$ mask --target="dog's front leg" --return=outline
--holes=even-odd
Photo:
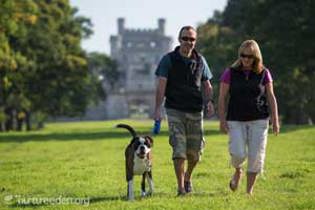
[[[148,171],[150,172],[147,172],[147,177],[146,175],[149,187],[148,195],[152,195],[154,191],[154,185],[152,175],[152,171]]]
[[[127,192],[127,197],[129,201],[134,200],[134,193],[133,184],[133,180],[132,179],[128,181]]]
[[[133,159],[134,151],[132,147],[132,146],[129,145],[125,151],[125,160],[126,172],[127,190],[127,198],[129,201],[134,200],[134,196],[133,179],[133,175],[134,177],[133,170],[133,165],[134,167]]]
[[[146,195],[145,186],[145,181],[147,174],[147,172],[144,172],[142,176],[141,187],[141,197],[144,197]]]

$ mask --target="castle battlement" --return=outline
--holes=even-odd
[[[131,33],[142,34],[149,34],[156,33],[159,31],[156,29],[127,29],[123,32],[126,34],[130,33],[133,34]]]

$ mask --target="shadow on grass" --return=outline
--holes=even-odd
[[[27,133],[22,135],[20,134],[12,134],[4,136],[0,136],[0,143],[5,142],[19,142],[21,143],[29,141],[75,141],[82,140],[86,141],[105,140],[116,140],[120,138],[128,138],[132,139],[129,133],[110,131],[106,131],[104,132],[84,132],[62,133],[57,133],[39,134],[27,134]],[[161,136],[164,135],[168,135],[166,131],[165,132],[161,132]],[[148,135],[148,133],[143,133],[139,132],[139,135]]]
[[[28,203],[22,204],[14,203],[16,204],[12,204],[7,207],[11,208],[15,208],[19,209],[24,208],[34,208],[32,209],[48,206],[58,206],[56,205],[61,206],[68,205],[70,204],[48,204],[44,203],[38,204]],[[86,207],[90,204],[75,204],[78,206],[84,206]],[[71,205],[73,205],[72,203]]]
[[[95,203],[109,201],[116,201],[120,200],[122,201],[126,201],[126,196],[104,196],[102,197],[91,197],[90,200],[90,204]]]
[[[18,134],[0,135],[0,143],[3,142],[19,142],[21,143],[29,141],[65,141],[82,140],[86,141],[95,140],[113,140],[121,138],[131,138],[131,136],[128,132],[114,131],[107,131],[109,132],[103,131],[105,132],[89,132],[57,133],[59,132],[54,133],[42,134],[43,133],[33,134],[35,133],[30,134],[26,133]],[[157,135],[153,135],[149,133],[151,132],[138,132],[139,135],[149,135],[153,137],[153,138],[158,137],[165,137],[169,136],[168,131],[162,131]],[[207,131],[206,130],[205,135],[217,135],[220,133],[217,131]]]
[[[282,125],[279,132],[284,133],[294,132],[300,130],[305,130],[314,129],[315,127],[314,125]],[[219,124],[216,126],[210,126],[206,124],[204,124],[204,131],[205,135],[219,135],[223,134],[219,129]],[[146,126],[139,126],[134,128],[137,131],[143,131],[150,129],[150,127]],[[167,127],[163,129],[162,136],[166,131],[166,133],[168,136],[167,131],[168,128]],[[269,125],[269,131],[272,132],[272,125]],[[140,133],[142,132],[138,132]]]
[[[0,142],[19,142],[21,143],[29,141],[65,141],[82,140],[86,141],[93,140],[91,141],[98,140],[112,140],[122,138],[131,138],[131,137],[128,131],[124,131],[120,129],[116,129],[114,128],[109,130],[104,128],[105,131],[88,131],[83,132],[79,130],[77,131],[62,132],[48,133],[39,133],[41,132],[36,133],[32,132],[33,133],[4,133],[0,135]],[[152,135],[150,130],[146,127],[136,127],[135,129],[139,135],[150,135],[154,137],[152,138],[159,137],[166,137],[169,135],[167,129],[162,130],[158,135]],[[286,133],[291,132],[302,129],[311,129],[315,126],[294,126],[288,125],[290,126],[285,126],[281,129],[281,133]],[[204,133],[206,136],[221,135],[223,134],[218,130],[210,129],[205,126]]]
[[[294,171],[288,171],[283,173],[278,177],[282,178],[293,179],[302,178],[306,176],[307,174],[313,172],[309,169],[297,169]]]
[[[155,192],[153,196],[143,197],[139,196],[135,196],[135,201],[158,198],[175,198],[202,197],[215,197],[219,195],[221,196],[223,195],[227,195],[227,193],[225,192],[196,192],[189,194],[184,195],[186,196],[177,196],[174,191],[174,194],[170,193],[162,192]],[[105,196],[103,197],[98,197],[90,198],[90,204],[94,203],[110,201],[119,201],[117,200],[128,202],[127,197],[125,196]]]

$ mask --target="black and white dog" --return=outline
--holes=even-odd
[[[152,176],[152,157],[151,148],[153,145],[153,140],[150,136],[139,137],[135,131],[131,126],[124,124],[119,124],[115,127],[120,128],[124,128],[128,130],[132,135],[132,139],[130,143],[127,147],[125,151],[126,175],[126,180],[128,184],[127,191],[127,200],[134,200],[133,179],[133,175],[142,175],[141,190],[141,196],[143,197],[146,195],[152,195],[154,188]],[[147,179],[149,187],[149,191],[147,193],[145,190],[145,179]]]

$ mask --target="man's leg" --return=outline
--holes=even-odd
[[[187,149],[186,151],[188,163],[186,172],[185,173],[185,178],[184,183],[186,192],[191,192],[192,190],[192,183],[191,179],[193,171],[197,164],[200,159],[200,156],[202,152],[204,146],[203,129],[203,119],[202,121],[203,116],[202,112],[198,113],[186,113],[187,121],[186,125],[187,129]]]
[[[173,152],[172,158],[178,186],[178,195],[182,195],[185,194],[184,183],[185,159],[186,160],[187,159],[186,154],[186,138],[185,123],[185,118],[184,113],[171,109],[167,109],[168,120],[170,137],[169,140],[169,144],[172,146]]]
[[[184,182],[184,186],[186,193],[189,193],[193,191],[192,182],[192,174],[194,169],[198,162],[198,160],[192,158],[188,155],[187,154],[188,159],[187,163],[188,161],[187,169],[185,173]]]
[[[190,158],[188,158],[188,164],[187,169],[185,175],[185,179],[183,180],[187,181],[191,181],[191,178],[193,170],[197,164],[198,162],[198,160],[193,160]]]
[[[173,160],[175,172],[177,180],[178,188],[178,193],[181,194],[185,194],[184,183],[184,167],[185,159],[181,158],[176,158]]]

